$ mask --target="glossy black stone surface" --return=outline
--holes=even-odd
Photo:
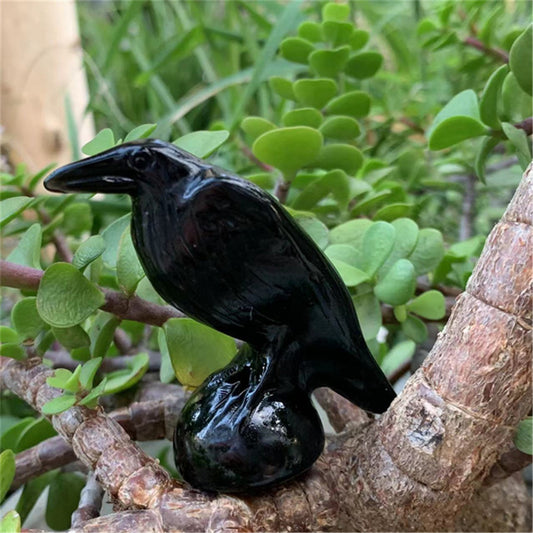
[[[167,142],[149,140],[124,144],[96,156],[66,166],[53,172],[44,183],[51,191],[128,193],[132,198],[132,236],[137,253],[152,284],[165,300],[203,323],[248,343],[229,366],[209,378],[195,393],[179,418],[174,443],[177,465],[185,479],[194,486],[208,490],[236,491],[278,483],[307,470],[321,453],[324,437],[319,418],[309,399],[312,389],[327,385],[367,411],[383,413],[396,395],[366,346],[348,290],[323,253],[269,194],[251,183],[199,159]]]

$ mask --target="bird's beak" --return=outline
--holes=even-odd
[[[136,187],[136,181],[131,177],[131,171],[127,166],[125,154],[118,147],[88,158],[64,166],[51,173],[44,181],[44,185],[47,190],[54,192],[72,193],[79,192],[108,193],[132,193]]]

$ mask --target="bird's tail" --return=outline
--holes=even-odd
[[[307,356],[312,358],[313,376],[309,376],[308,382],[315,388],[322,386],[328,387],[363,409],[375,413],[382,413],[386,411],[396,396],[394,390],[365,344],[357,347],[356,351],[348,350],[337,346],[326,349],[321,349],[319,354],[314,350]]]

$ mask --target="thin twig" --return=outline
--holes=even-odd
[[[515,128],[524,130],[526,134],[528,136],[529,136],[533,134],[533,117],[528,117],[520,122],[513,124]]]
[[[475,37],[469,36],[464,39],[463,42],[466,45],[474,48],[505,63],[509,63],[509,56],[504,50],[497,48],[490,47],[486,45],[481,41]]]
[[[100,514],[104,492],[102,488],[96,480],[95,472],[91,472],[87,477],[86,485],[81,492],[78,507],[71,516],[71,527],[76,528],[82,526],[83,523],[99,516]]]

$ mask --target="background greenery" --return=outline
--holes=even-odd
[[[417,348],[429,342],[447,317],[449,299],[464,288],[491,226],[501,215],[531,157],[531,48],[530,3],[525,1],[352,1],[347,4],[261,1],[180,2],[119,1],[78,3],[85,63],[91,94],[89,107],[101,132],[82,152],[90,155],[126,140],[150,136],[171,141],[209,160],[256,183],[278,197],[334,263],[352,294],[367,343],[388,375],[409,366]],[[161,353],[160,380],[194,387],[233,356],[236,342],[188,319],[171,319],[161,328],[119,319],[101,310],[104,287],[161,304],[138,264],[128,231],[129,200],[125,197],[94,198],[89,195],[43,196],[37,186],[50,168],[32,176],[21,166],[2,176],[1,222],[7,261],[46,271],[38,291],[4,291],[0,354],[18,359],[36,355],[54,365],[49,353],[66,350],[73,361],[70,370],[60,369],[49,383],[65,391],[46,411],[55,413],[77,403],[94,407],[101,395],[124,394],[149,372],[149,352]],[[2,394],[0,446],[17,453],[55,434],[50,424],[8,393]],[[50,486],[49,506],[62,508],[61,518],[50,518],[49,527],[68,528],[70,513],[78,503],[60,501],[65,488],[78,495],[84,481],[77,474],[53,472],[28,483],[17,507],[23,522],[44,487]],[[135,353],[125,369],[106,373],[99,369],[103,358]],[[74,127],[69,130],[74,160],[82,156]],[[530,422],[517,442],[526,451],[530,446]],[[12,453],[2,454],[8,472]]]

